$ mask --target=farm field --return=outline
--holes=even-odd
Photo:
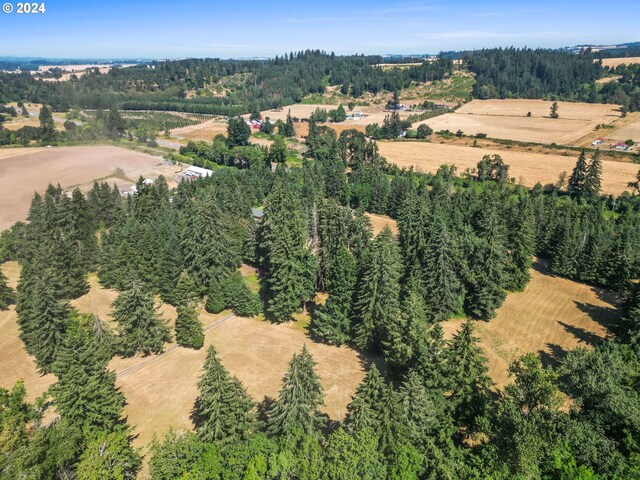
[[[608,58],[602,59],[603,66],[614,67],[614,68],[620,65],[624,64],[626,65],[640,63],[640,57],[618,57],[616,58]]]
[[[449,113],[414,124],[414,128],[423,123],[428,124],[434,131],[447,130],[454,132],[460,130],[469,135],[484,133],[490,137],[548,144],[553,143],[571,145],[593,132],[594,139],[599,136],[594,130],[598,124],[609,124],[620,118],[617,105],[558,102],[559,119],[553,119],[548,116],[552,102],[540,100],[510,100],[474,100],[464,105],[454,113]],[[531,112],[531,117],[527,117],[527,112]]]
[[[622,118],[615,123],[616,127],[615,129],[611,129],[603,130],[603,136],[604,138],[623,142],[629,139],[635,140],[637,144],[640,143],[640,112],[629,112],[625,118]]]
[[[227,135],[227,122],[221,117],[216,117],[195,125],[191,125],[171,130],[171,136],[176,139],[183,140],[205,141],[211,143],[214,137],[219,134]]]
[[[529,187],[539,182],[543,184],[555,183],[562,172],[572,173],[578,155],[568,156],[517,151],[496,150],[464,146],[408,141],[396,142],[378,141],[380,154],[390,162],[406,168],[413,167],[418,171],[435,173],[442,164],[457,165],[459,175],[467,169],[475,169],[482,156],[498,153],[510,167],[509,176]],[[602,189],[604,193],[618,194],[628,189],[628,182],[633,181],[638,169],[638,164],[603,160]]]
[[[201,372],[208,345],[214,345],[225,367],[242,381],[256,402],[261,402],[265,396],[276,397],[291,356],[306,344],[317,363],[317,370],[326,394],[323,410],[333,419],[344,419],[347,405],[364,375],[364,364],[359,354],[351,349],[314,343],[293,323],[277,325],[255,319],[235,317],[205,333],[205,346],[198,351],[167,344],[163,355],[157,356],[112,359],[110,366],[117,374],[134,365],[145,365],[127,373],[118,374],[116,384],[128,399],[124,414],[138,435],[134,442],[136,446],[147,445],[154,433],[162,436],[169,427],[191,428],[190,413],[198,392],[196,384]],[[19,338],[15,308],[0,313],[0,326],[3,332],[0,342],[0,387],[9,388],[20,378],[24,378],[29,398],[33,399],[45,391],[55,380],[53,375],[41,376],[37,373],[33,359],[27,355]],[[73,301],[72,305],[82,312],[93,313],[114,326],[111,318],[112,304],[117,295],[115,291],[101,287],[95,275],[90,275],[90,293]],[[19,267],[15,261],[1,265],[13,288],[18,283]],[[163,304],[160,309],[162,316],[172,328],[176,315],[175,308]],[[199,318],[205,327],[226,316],[228,310],[215,316],[202,311]],[[251,270],[245,267],[242,274],[252,274]]]
[[[163,166],[161,158],[113,146],[82,146],[78,147],[30,148],[0,148],[0,203],[4,206],[0,212],[0,230],[10,227],[15,222],[26,218],[34,191],[43,191],[49,183],[58,183],[65,188],[73,188],[77,186],[82,189],[90,188],[94,180],[106,181],[110,183],[115,183],[121,188],[127,188],[141,176],[155,178],[162,174],[170,180],[179,167]]]
[[[561,358],[567,350],[580,346],[588,346],[606,337],[608,323],[617,318],[615,298],[610,292],[592,287],[588,285],[554,276],[549,273],[544,263],[538,261],[533,265],[531,280],[523,292],[509,294],[505,302],[497,311],[497,317],[487,322],[475,322],[476,332],[488,361],[489,373],[499,389],[508,383],[509,379],[507,368],[511,362],[524,353],[535,352],[540,355],[544,363],[553,363]],[[460,327],[463,320],[456,319],[444,323],[445,337],[450,338]]]

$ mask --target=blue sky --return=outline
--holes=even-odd
[[[84,57],[99,58],[115,57],[128,58],[236,57],[269,56],[309,48],[317,48],[338,53],[436,53],[441,50],[453,50],[500,46],[560,47],[586,43],[620,43],[640,40],[640,2],[623,0],[610,3],[616,8],[608,9],[603,2],[564,0],[529,2],[503,1],[410,1],[396,2],[373,0],[328,0],[312,2],[263,1],[259,0],[228,1],[177,0],[173,1],[119,0],[86,1],[72,0],[45,0],[46,13],[26,15],[0,13],[0,56]]]

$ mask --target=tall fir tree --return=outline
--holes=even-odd
[[[305,344],[300,354],[295,354],[290,362],[288,371],[283,378],[283,383],[278,397],[274,402],[268,413],[267,428],[268,433],[276,437],[285,437],[301,433],[309,434],[318,431],[324,423],[318,407],[323,405],[324,394],[314,367],[315,363]]]
[[[81,328],[66,337],[63,347],[54,364],[53,370],[59,379],[50,389],[57,411],[65,421],[85,432],[111,432],[121,427],[121,417],[125,402],[124,395],[115,388],[115,372],[107,369],[107,360],[103,351],[96,347],[95,339],[91,333]]]
[[[474,330],[472,321],[467,320],[451,341],[447,354],[448,360],[448,366],[447,373],[450,391],[449,400],[455,417],[458,422],[471,428],[475,425],[476,419],[484,412],[489,396],[489,389],[492,383],[487,373],[486,359],[483,357],[481,348],[478,344],[478,338],[473,335]]]
[[[425,282],[424,290],[427,306],[437,321],[442,321],[461,311],[464,298],[464,290],[459,276],[461,268],[460,262],[456,257],[453,239],[445,220],[439,215],[431,228],[430,236],[427,244],[424,274]]]
[[[567,189],[569,194],[573,197],[579,198],[583,195],[588,171],[588,168],[585,151],[582,149],[575,166],[569,179]]]
[[[347,427],[350,431],[357,432],[366,429],[370,429],[377,434],[379,430],[379,418],[382,407],[382,398],[386,385],[384,380],[376,366],[372,364],[357,389],[351,403],[347,407],[347,417],[346,421]]]
[[[177,306],[177,316],[175,324],[176,340],[179,345],[190,348],[198,349],[202,347],[204,343],[204,335],[202,325],[198,317],[197,306],[192,303]]]
[[[602,162],[600,158],[599,148],[593,155],[587,169],[586,175],[584,180],[583,193],[586,198],[593,199],[597,198],[601,192]]]
[[[247,439],[253,430],[253,412],[254,404],[239,380],[235,377],[231,377],[218,358],[214,347],[210,345],[204,365],[204,371],[198,382],[199,394],[196,400],[193,417],[198,435],[203,441],[224,444],[239,442]]]
[[[23,268],[18,289],[16,310],[18,314],[18,324],[20,328],[20,337],[24,341],[27,351],[36,358],[36,362],[41,372],[49,373],[63,345],[66,331],[68,327],[71,308],[68,304],[58,299],[50,282],[47,271],[34,272],[31,266],[27,265]]]
[[[406,294],[401,304],[401,312],[396,321],[391,322],[385,326],[386,335],[383,344],[383,353],[386,361],[394,368],[400,371],[413,365],[418,357],[423,353],[429,330],[426,308],[421,294],[415,289],[411,288]]]
[[[349,342],[351,325],[350,317],[352,305],[352,300],[356,279],[356,262],[354,256],[344,247],[340,247],[329,269],[329,275],[331,279],[329,297],[325,304],[319,307],[314,314],[311,326],[313,334],[332,344],[340,345]]]
[[[402,272],[402,262],[398,245],[387,225],[382,232],[373,241],[369,252],[364,263],[364,269],[357,288],[354,303],[355,333],[355,343],[360,348],[368,350],[379,350],[385,338],[385,331],[386,325],[397,321],[399,313],[400,279]]]
[[[152,294],[145,291],[139,282],[134,281],[130,289],[120,294],[113,303],[114,311],[112,316],[118,324],[120,330],[119,349],[120,353],[126,356],[132,356],[139,352],[148,355],[153,353],[158,354],[163,351],[163,343],[171,340],[171,336],[167,325],[159,315],[154,304],[154,299]]]
[[[214,196],[210,194],[203,199],[196,200],[190,208],[190,212],[185,217],[185,223],[182,229],[181,247],[183,254],[183,261],[187,271],[192,277],[200,293],[205,293],[218,286],[223,279],[234,271],[240,263],[241,240],[234,237],[232,219],[222,210]]]
[[[530,271],[533,261],[533,256],[535,252],[535,234],[534,217],[530,200],[526,197],[522,197],[510,217],[510,221],[508,226],[509,234],[507,239],[510,261],[508,268],[508,283],[507,288],[512,291],[522,291],[530,279]]]
[[[7,310],[11,304],[14,304],[16,300],[14,291],[7,283],[7,278],[0,268],[0,310]]]
[[[261,225],[261,237],[264,244],[268,292],[267,311],[277,321],[287,321],[300,307],[303,302],[311,298],[314,293],[315,258],[306,245],[307,240],[306,227],[301,210],[301,206],[284,173],[276,179],[272,190],[266,200],[265,215]]]

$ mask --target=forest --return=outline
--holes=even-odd
[[[230,164],[220,139],[182,152],[216,168],[214,175],[169,188],[162,176],[150,186],[139,180],[136,194],[123,198],[115,187],[99,182],[85,195],[77,189],[68,196],[58,185],[34,196],[28,218],[0,236],[0,261],[18,260],[22,267],[16,293],[0,278],[0,309],[15,302],[22,341],[42,372],[58,377],[46,395],[29,404],[22,382],[0,393],[0,478],[134,479],[142,464],[141,452],[131,446],[133,432],[123,415],[124,399],[107,364],[113,356],[154,355],[173,337],[182,348],[203,348],[203,330],[196,311],[203,306],[209,313],[230,309],[243,316],[263,315],[278,324],[305,308],[312,312],[310,334],[313,341],[348,345],[376,359],[352,398],[345,422],[331,421],[321,412],[323,393],[312,356],[306,348],[292,357],[277,398],[257,405],[210,347],[200,378],[192,417],[194,432],[170,431],[153,442],[147,458],[152,479],[413,479],[620,479],[640,476],[640,287],[633,281],[640,278],[640,196],[601,196],[599,155],[580,155],[566,187],[538,185],[531,190],[510,181],[508,167],[497,154],[480,159],[476,174],[456,175],[455,169],[444,165],[434,176],[396,168],[379,156],[376,143],[355,130],[341,132],[310,122],[307,157],[299,168],[280,165],[272,172],[269,155],[259,148],[243,162]],[[474,331],[474,321],[490,321],[508,293],[526,288],[534,255],[547,260],[554,274],[614,289],[625,302],[611,337],[593,348],[570,350],[557,366],[543,366],[536,354],[526,354],[511,364],[512,383],[496,393]],[[68,303],[88,291],[87,273],[96,271],[101,284],[119,291],[114,307],[115,332],[100,318],[78,312]],[[398,237],[387,228],[374,237],[365,212],[387,214],[398,221]],[[261,292],[253,294],[237,271],[243,261],[262,271]],[[157,298],[178,308],[175,329],[170,330],[157,312]],[[451,340],[445,340],[440,322],[453,317],[468,318]],[[250,214],[254,206],[264,206],[264,217],[258,222]],[[43,419],[51,405],[60,417],[52,422]],[[317,291],[328,293],[326,303],[314,304]]]
[[[599,63],[597,55],[588,51],[578,54],[557,50],[507,48],[481,50],[460,55],[465,63],[462,67],[454,66],[450,53],[433,62],[425,62],[405,68],[383,69],[375,66],[383,61],[382,57],[361,55],[341,56],[316,50],[293,52],[267,60],[191,59],[153,62],[126,68],[112,68],[106,75],[95,71],[66,82],[48,82],[34,79],[29,72],[15,73],[0,73],[0,104],[16,101],[45,103],[57,111],[66,111],[72,108],[108,110],[115,107],[125,110],[162,110],[209,114],[235,115],[298,103],[307,95],[325,93],[328,87],[339,87],[340,93],[359,99],[364,93],[397,92],[414,84],[449,78],[454,68],[466,68],[477,76],[472,92],[473,98],[535,98],[592,102],[619,103],[629,110],[638,110],[640,103],[640,89],[636,67],[617,67],[621,72],[610,72]],[[610,73],[620,74],[624,77],[599,87],[595,81]]]

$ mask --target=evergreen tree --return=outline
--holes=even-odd
[[[274,140],[273,144],[270,146],[269,153],[269,161],[276,163],[285,163],[287,158],[288,149],[283,136],[277,135]]]
[[[286,117],[286,120],[283,126],[282,131],[282,135],[286,137],[294,137],[296,134],[294,125],[293,120],[291,116],[290,110],[289,110]]]
[[[354,256],[344,247],[340,247],[334,259],[329,268],[329,275],[330,295],[328,299],[314,314],[311,327],[313,333],[328,343],[339,345],[346,343],[350,338],[350,329],[351,325],[350,318],[352,298],[356,280],[356,262]]]
[[[25,266],[22,271],[18,291],[16,310],[18,314],[18,322],[20,329],[20,337],[24,341],[27,351],[35,357],[37,365],[41,372],[46,373],[51,372],[51,368],[63,345],[65,333],[69,323],[70,306],[57,298],[53,289],[50,285],[46,271],[38,273],[32,272],[30,266]],[[38,274],[43,276],[37,278]]]
[[[393,367],[401,370],[412,365],[416,359],[424,350],[424,343],[427,339],[428,331],[427,313],[422,296],[414,289],[410,289],[406,294],[401,304],[400,313],[397,320],[386,325],[386,333],[383,348],[385,360]]]
[[[112,315],[120,327],[120,334],[119,351],[126,356],[132,356],[139,352],[148,355],[152,353],[160,354],[163,350],[163,343],[172,340],[168,327],[159,315],[154,305],[154,297],[149,293],[144,291],[138,282],[134,281],[130,290],[121,293],[113,303],[114,311]]]
[[[583,193],[586,198],[593,199],[598,197],[601,191],[602,162],[600,158],[600,154],[599,150],[596,150],[587,169],[586,175],[584,180]]]
[[[390,385],[383,389],[382,396],[380,400],[379,423],[379,448],[382,453],[389,457],[397,446],[408,443],[409,436],[410,432],[406,414],[399,394],[394,390],[393,386]]]
[[[473,335],[473,323],[468,320],[450,342],[450,347],[447,353],[448,361],[448,381],[450,385],[450,394],[449,398],[455,417],[459,423],[472,427],[476,419],[484,410],[488,397],[491,381],[487,374],[486,360],[482,355],[482,351],[478,344],[478,338]]]
[[[204,365],[204,372],[197,383],[200,393],[196,400],[193,417],[198,435],[204,442],[213,442],[222,444],[238,442],[247,439],[252,430],[254,404],[239,380],[235,377],[231,377],[217,357],[214,347],[210,345]]]
[[[186,305],[179,305],[177,308],[177,316],[175,324],[176,336],[176,340],[179,345],[190,348],[198,349],[202,347],[204,343],[204,335],[202,325],[198,317],[197,309],[195,304],[191,303]]]
[[[347,407],[347,426],[350,431],[359,432],[365,429],[370,429],[374,432],[378,432],[380,419],[379,418],[382,407],[382,399],[383,393],[386,387],[385,382],[375,364],[372,364],[366,374],[356,391],[352,401]]]
[[[107,369],[107,359],[102,351],[96,347],[95,341],[88,332],[81,329],[67,337],[62,350],[55,362],[53,370],[59,379],[50,389],[57,411],[66,422],[86,432],[112,432],[120,425],[122,412],[125,402],[124,395],[115,388],[115,372]]]
[[[219,285],[222,280],[233,272],[240,265],[240,257],[241,241],[234,236],[232,219],[224,213],[214,196],[209,195],[205,198],[197,201],[192,205],[191,210],[186,216],[185,223],[182,231],[181,246],[183,254],[183,261],[188,274],[191,275],[201,294]]]
[[[7,285],[7,278],[0,268],[0,310],[7,310],[11,304],[15,303],[16,298],[13,289]]]
[[[636,285],[633,289],[624,307],[624,314],[619,324],[616,328],[619,338],[624,342],[634,344],[636,348],[640,350],[640,286]]]
[[[197,287],[192,277],[187,272],[182,272],[180,275],[172,293],[172,302],[175,306],[195,304],[197,303],[199,299]]]
[[[277,321],[284,321],[290,318],[293,313],[300,308],[301,303],[312,297],[314,293],[313,281],[315,269],[315,259],[306,245],[306,230],[299,203],[291,187],[285,183],[286,179],[282,177],[277,179],[266,201],[265,216],[261,224],[261,231],[265,252],[265,265],[267,272],[268,300],[268,313]]]
[[[573,197],[579,198],[583,195],[585,187],[585,182],[587,177],[588,169],[585,151],[582,149],[575,166],[569,179],[567,189],[569,194]]]
[[[228,120],[227,135],[227,147],[232,148],[238,146],[244,146],[249,145],[249,138],[251,134],[251,130],[243,118],[239,117],[233,117]]]
[[[460,266],[454,250],[454,242],[445,221],[439,216],[432,227],[430,237],[427,243],[424,274],[425,282],[424,290],[428,309],[432,312],[436,321],[442,321],[461,311],[464,297],[464,292],[460,278]]]
[[[535,219],[533,214],[531,202],[526,198],[522,198],[517,208],[514,209],[510,217],[508,241],[508,247],[510,259],[508,274],[509,279],[507,289],[514,291],[522,291],[530,279],[530,270],[533,260],[533,256],[535,252],[535,228],[534,223]]]
[[[480,215],[479,226],[480,234],[475,243],[475,248],[470,279],[470,293],[468,297],[468,308],[473,315],[481,319],[489,319],[495,317],[495,311],[502,303],[507,295],[503,287],[508,284],[507,269],[509,259],[505,244],[505,229],[499,214],[495,199],[490,199]]]
[[[39,117],[40,127],[39,131],[40,139],[45,142],[55,140],[56,134],[54,122],[52,115],[51,110],[47,105],[43,105],[40,110]]]
[[[355,295],[354,312],[356,321],[355,328],[355,341],[358,348],[378,350],[385,338],[385,329],[387,325],[397,321],[399,310],[400,278],[402,271],[402,264],[398,246],[388,226],[372,242],[369,254],[364,263],[364,269]]]
[[[268,433],[277,437],[285,437],[293,435],[298,431],[307,434],[315,432],[322,426],[323,420],[318,408],[323,404],[323,390],[314,368],[315,363],[305,345],[300,354],[295,354],[290,362],[288,371],[283,378],[283,383],[277,400],[275,400],[268,413],[267,428]]]

